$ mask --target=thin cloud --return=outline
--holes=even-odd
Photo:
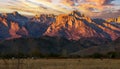
[[[0,0],[1,8],[0,7],[0,12],[11,12],[12,10],[15,11],[20,11],[22,13],[26,14],[27,12],[33,15],[41,13],[51,13],[56,14],[67,13],[71,11],[76,9],[83,13],[92,17],[97,17],[95,16],[99,17],[100,15],[100,17],[104,14],[102,13],[106,13],[107,15],[108,11],[111,11],[111,8],[117,11],[118,10],[120,10],[120,9],[114,9],[118,7],[119,6],[115,6],[115,3],[112,3],[116,0],[6,0],[2,1],[4,0]],[[113,10],[112,13],[115,13]],[[3,10],[4,9],[6,10]]]

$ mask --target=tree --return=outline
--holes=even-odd
[[[67,50],[65,49],[63,49],[61,55],[63,57],[67,57]]]

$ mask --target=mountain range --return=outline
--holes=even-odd
[[[117,41],[119,41],[120,35],[120,17],[116,18],[103,19],[97,18],[91,18],[83,14],[82,14],[78,11],[74,11],[70,13],[66,14],[55,15],[53,14],[45,14],[37,15],[33,17],[27,17],[22,15],[15,11],[16,12],[10,13],[4,13],[0,14],[0,44],[1,52],[4,52],[4,54],[6,50],[14,50],[10,53],[14,53],[16,48],[11,47],[14,46],[21,46],[21,52],[24,52],[32,50],[33,51],[37,49],[39,49],[41,53],[47,53],[45,54],[53,53],[57,54],[62,52],[63,50],[67,50],[70,55],[81,55],[92,54],[99,51],[99,52],[103,53],[113,51],[118,51],[119,47],[119,43],[115,44],[117,45],[112,44]],[[112,43],[113,40],[114,42]]]
[[[100,38],[110,40],[114,40],[120,37],[120,18],[111,18],[107,20],[101,19],[91,19],[91,18],[84,15],[77,11],[73,11],[73,12],[66,14],[55,15],[51,14],[45,14],[37,15],[31,18],[28,18],[22,15],[21,15],[17,12],[10,13],[6,13],[0,14],[0,40],[16,38],[25,37],[23,38],[30,37],[37,37],[46,36],[50,36],[55,37],[53,36],[63,37],[70,40],[78,40],[82,38]]]

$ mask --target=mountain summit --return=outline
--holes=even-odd
[[[96,19],[95,21],[81,13],[77,11],[73,11],[72,13],[68,14],[62,14],[57,16],[56,21],[57,22],[55,22],[51,25],[50,25],[44,35],[51,36],[55,36],[64,37],[71,40],[71,39],[74,40],[78,40],[82,38],[98,38],[109,39],[113,40],[120,36],[120,28],[109,23],[103,20],[104,21],[100,21],[103,19],[99,20],[101,19]]]

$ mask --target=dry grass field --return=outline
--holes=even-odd
[[[99,59],[19,59],[21,60],[13,59],[7,60],[7,59],[5,60],[1,59],[0,62],[0,69],[120,69],[120,59],[101,59],[103,60]]]

